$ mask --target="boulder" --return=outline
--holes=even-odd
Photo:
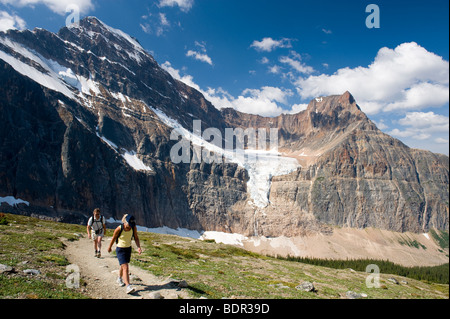
[[[23,271],[23,273],[28,275],[32,275],[36,276],[41,274],[42,273],[38,270],[34,269],[27,269]]]
[[[362,293],[357,293],[353,291],[347,291],[346,294],[347,298],[350,299],[357,299],[366,298],[367,296],[366,294]]]
[[[187,288],[189,287],[188,283],[184,280],[183,280],[179,282],[178,285],[179,288]]]
[[[314,285],[310,282],[307,282],[307,281],[297,286],[296,285],[296,289],[301,290],[307,292],[314,292],[315,290],[315,289]]]
[[[14,268],[10,266],[2,264],[0,264],[0,274],[7,273],[9,273],[14,272]]]

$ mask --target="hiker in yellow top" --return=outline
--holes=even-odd
[[[108,248],[109,254],[112,250],[112,247],[115,242],[117,243],[116,253],[120,266],[119,276],[116,282],[121,286],[126,285],[126,291],[128,295],[132,293],[136,290],[130,285],[129,274],[129,264],[131,257],[132,247],[131,243],[133,236],[138,250],[139,256],[142,252],[142,249],[141,249],[134,216],[126,214],[122,219],[122,225],[117,227],[114,232],[113,237]]]

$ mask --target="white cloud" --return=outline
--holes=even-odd
[[[186,54],[186,56],[191,57],[192,57],[197,60],[207,63],[211,65],[213,65],[212,59],[207,55],[208,54],[198,52],[191,50],[189,50]]]
[[[434,141],[435,143],[440,144],[449,144],[449,140],[448,139],[440,138],[436,138]]]
[[[140,26],[143,31],[148,34],[150,34],[152,32],[152,28],[151,28],[150,24],[146,23],[141,23]]]
[[[41,4],[46,6],[56,13],[62,15],[66,15],[66,10],[69,5],[75,5],[79,7],[81,13],[86,13],[94,8],[93,0],[0,0],[0,3],[13,5],[19,7],[29,6],[33,7]]]
[[[213,64],[212,60],[207,54],[206,43],[204,42],[195,41],[195,46],[198,47],[201,52],[190,50],[186,53],[186,56],[191,57],[202,62],[208,63],[208,64],[212,66]]]
[[[399,124],[403,126],[408,126],[420,130],[425,130],[428,132],[449,132],[449,118],[443,115],[436,114],[433,112],[426,112],[428,113],[420,112],[411,112],[406,114],[406,116],[398,121]]]
[[[187,12],[191,9],[194,3],[194,0],[160,0],[159,5],[159,7],[163,7],[167,6],[171,7],[178,6],[182,11]]]
[[[308,105],[309,104],[294,104],[292,107],[291,111],[287,113],[290,114],[296,114],[301,112],[307,109]]]
[[[269,73],[276,74],[282,73],[281,72],[281,68],[277,65],[275,65],[268,68]]]
[[[291,43],[292,39],[284,38],[280,40],[275,40],[269,37],[265,37],[267,38],[264,38],[260,41],[254,41],[251,46],[252,47],[259,51],[271,52],[277,48],[290,48],[292,47]]]
[[[402,90],[402,98],[397,101],[390,103],[386,106],[385,111],[391,111],[404,109],[406,110],[427,108],[428,107],[438,107],[443,105],[449,101],[449,89],[448,85],[436,84],[432,84],[427,82],[423,82],[412,86],[408,89]]]
[[[449,62],[437,55],[428,51],[415,42],[401,44],[394,49],[384,48],[380,49],[373,63],[367,67],[347,68],[340,69],[332,75],[325,74],[298,79],[295,83],[302,98],[309,98],[317,96],[339,94],[348,90],[352,93],[363,110],[369,114],[375,114],[382,111],[417,110],[429,107],[439,107],[449,102]]]
[[[178,80],[195,89],[199,91],[201,91],[200,87],[193,81],[193,77],[189,75],[181,76],[180,71],[172,67],[171,63],[167,61],[165,63],[160,66],[169,73],[173,78]]]
[[[263,57],[260,61],[261,64],[268,64],[270,62],[268,58],[267,57]]]
[[[322,28],[322,32],[324,32],[326,34],[332,34],[332,31],[324,28]]]
[[[287,104],[287,98],[293,95],[292,91],[280,89],[280,88],[266,86],[259,89],[245,89],[240,96],[236,98],[232,96],[227,92],[222,89],[217,90],[209,88],[207,92],[202,92],[209,101],[218,109],[228,108],[232,108],[244,113],[260,115],[261,116],[277,116],[284,112],[282,108],[277,103]]]
[[[448,136],[449,132],[449,118],[445,116],[437,114],[433,112],[410,112],[396,123],[406,128],[402,129],[396,128],[387,133],[395,136],[405,138],[410,138],[414,140],[428,140],[434,136],[434,140],[437,144],[436,140],[441,141],[440,145],[445,140],[440,136],[436,137],[439,135]]]
[[[296,51],[291,51],[291,56],[284,56],[280,57],[279,61],[284,64],[288,65],[292,68],[299,73],[306,74],[308,75],[315,72],[314,68],[308,66],[301,61],[302,60],[301,55],[295,52]]]
[[[159,13],[159,15],[162,27],[163,26],[170,26],[170,22],[168,20],[166,16],[167,15],[163,13]]]
[[[10,15],[8,12],[4,11],[0,11],[0,32],[2,31],[6,31],[10,29],[17,29],[21,30],[26,28],[26,22],[20,17],[16,15]]]
[[[385,129],[389,128],[389,126],[385,124],[383,119],[382,119],[378,121],[374,121],[373,119],[373,121],[380,130],[387,130]]]
[[[253,89],[245,89],[242,94],[245,95],[243,96],[248,95],[255,98],[262,99],[266,99],[271,101],[275,101],[283,104],[287,104],[288,103],[287,98],[293,95],[292,91],[290,90],[283,90],[279,88],[266,86],[261,88],[261,90]]]
[[[159,37],[163,35],[171,26],[170,22],[167,18],[166,14],[162,13],[158,13],[155,18],[155,14],[149,12],[148,15],[143,15],[141,18],[146,21],[142,23],[140,23],[140,26],[143,31],[148,34],[153,34]]]

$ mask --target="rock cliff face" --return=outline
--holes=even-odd
[[[302,167],[288,175],[272,178],[270,197],[271,205],[259,214],[258,218],[253,217],[255,233],[276,235],[280,231],[285,235],[313,232],[323,228],[323,224],[361,228],[372,227],[402,232],[406,231],[421,232],[431,228],[448,229],[448,222],[449,161],[447,156],[420,150],[411,149],[399,141],[381,132],[362,112],[348,91],[341,96],[322,97],[311,101],[306,111],[293,115],[284,115],[271,119],[239,114],[231,110],[226,110],[230,123],[235,119],[238,126],[244,123],[263,126],[270,124],[280,129],[280,149],[289,156],[297,158]],[[254,214],[250,211],[245,219],[249,219]]]
[[[449,165],[447,156],[411,149],[395,139],[379,131],[360,109],[350,94],[313,99],[305,112],[268,118],[245,114],[229,109],[219,111],[197,91],[174,79],[157,64],[135,39],[106,25],[97,19],[90,16],[81,21],[79,28],[62,28],[57,35],[41,29],[0,33],[0,197],[14,196],[30,203],[13,206],[0,202],[0,210],[42,215],[64,220],[83,222],[95,207],[100,207],[106,216],[120,219],[124,212],[137,215],[138,223],[150,227],[168,226],[202,230],[214,230],[271,236],[294,235],[329,230],[328,225],[359,227],[376,227],[390,230],[422,232],[432,227],[448,230]],[[278,143],[283,159],[296,164],[290,170],[260,171],[268,162],[248,164],[235,161],[173,163],[170,152],[179,140],[171,140],[171,134],[175,132],[189,140],[191,151],[199,138],[193,135],[193,120],[201,120],[202,129],[215,128],[225,137],[225,128],[279,129]],[[255,190],[267,198],[262,205],[255,199]]]

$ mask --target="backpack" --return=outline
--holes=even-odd
[[[99,220],[95,220],[94,217],[91,217],[89,220],[90,225],[91,229],[95,232],[96,235],[100,234],[103,230],[103,224],[105,224],[105,219],[103,215],[101,215]],[[95,222],[98,227],[98,223],[100,223],[100,228],[96,230],[93,228]]]
[[[121,223],[120,228],[121,226],[120,231],[116,239],[116,244],[118,244],[118,241],[121,235],[124,228],[124,225],[122,224]],[[134,227],[132,227],[132,233],[133,231],[132,238],[133,239],[135,238],[134,233]]]

